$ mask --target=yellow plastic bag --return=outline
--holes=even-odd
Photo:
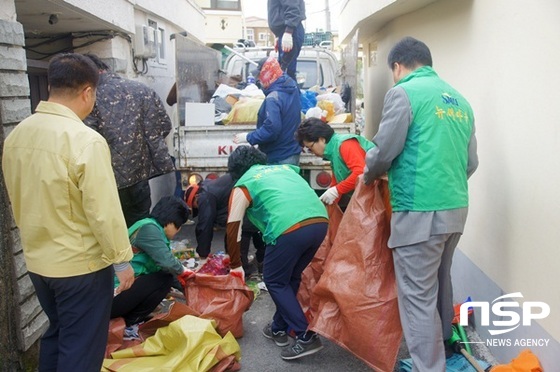
[[[249,124],[257,122],[257,115],[260,108],[263,102],[264,98],[242,98],[234,104],[231,110],[225,119],[222,120],[225,125],[234,124]]]
[[[233,363],[240,361],[240,347],[236,340],[230,332],[222,338],[215,330],[215,321],[187,315],[158,330],[154,336],[150,337],[143,343],[130,348],[117,351],[111,354],[112,359],[104,359],[102,371],[176,371],[209,371],[228,359]],[[225,371],[228,368],[220,368]]]
[[[334,118],[335,114],[334,104],[332,101],[326,100],[320,100],[322,101],[318,101],[317,106],[323,110],[327,111],[326,119],[328,123],[329,122]]]

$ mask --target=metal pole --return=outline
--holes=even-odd
[[[233,53],[241,58],[246,61],[250,63],[256,67],[258,66],[258,63],[246,57],[242,54],[238,52],[232,48],[226,45],[224,45],[224,48],[229,51]]]
[[[331,30],[331,21],[329,4],[329,0],[325,0],[325,9],[326,27],[325,32],[330,32]]]

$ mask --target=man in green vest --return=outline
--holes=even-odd
[[[372,140],[376,146],[367,152],[364,179],[367,184],[388,172],[392,208],[391,233],[388,244],[392,250],[398,289],[400,317],[407,345],[413,360],[414,371],[444,372],[446,353],[444,342],[452,336],[453,300],[450,272],[453,254],[465,225],[468,207],[468,177],[477,169],[478,161],[473,112],[470,105],[462,95],[439,77],[433,69],[431,53],[424,43],[407,36],[397,43],[389,53],[388,62],[396,85],[386,93],[379,131]]]
[[[289,346],[288,334],[291,329],[296,335],[295,343],[281,352],[281,357],[286,360],[293,360],[315,353],[323,348],[321,341],[316,333],[307,329],[309,324],[296,297],[301,280],[301,274],[310,262],[324,239],[328,226],[328,219],[325,207],[319,200],[316,194],[299,174],[299,167],[286,164],[266,165],[266,155],[252,146],[239,146],[228,158],[228,170],[237,181],[232,191],[230,198],[227,228],[227,245],[231,260],[232,272],[243,271],[240,258],[240,245],[242,225],[246,213],[249,219],[262,233],[266,246],[263,270],[263,279],[270,295],[276,306],[276,310],[272,320],[263,330],[263,335],[280,347]]]
[[[323,158],[331,162],[333,177],[330,187],[321,195],[320,200],[329,205],[337,201],[342,210],[346,210],[345,209],[355,188],[357,179],[363,172],[365,164],[365,155],[368,150],[375,146],[372,142],[359,135],[353,134],[336,134],[330,125],[317,118],[308,118],[302,122],[296,133],[296,139],[302,147],[305,147],[315,155]]]

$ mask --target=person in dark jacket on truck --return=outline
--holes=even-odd
[[[305,32],[302,21],[306,19],[305,10],[305,4],[303,0],[268,0],[268,23],[271,30],[277,38],[277,47],[279,55],[279,62],[282,69],[295,81],[297,81],[296,76],[297,60],[303,44],[305,36]]]
[[[253,71],[253,75],[257,78],[264,90],[266,97],[260,108],[258,113],[256,130],[248,133],[239,133],[234,136],[234,143],[248,143],[252,145],[258,145],[260,150],[267,155],[267,164],[288,164],[299,165],[299,159],[302,148],[293,137],[301,121],[301,111],[300,92],[294,80],[285,73],[283,73],[277,60],[272,57],[262,59],[259,63],[257,70]]]

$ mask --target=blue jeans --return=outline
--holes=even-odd
[[[113,268],[111,266],[96,272],[72,277],[56,278],[45,277],[34,273],[28,273],[35,288],[39,302],[49,320],[49,327],[41,339],[39,362],[39,372],[56,371],[87,371],[96,372],[100,371],[105,351],[108,335],[109,320],[113,295]]]
[[[297,63],[297,59],[299,55],[304,41],[305,35],[305,31],[303,25],[300,23],[294,31],[292,35],[293,43],[293,47],[291,51],[286,53],[282,52],[282,38],[283,34],[278,37],[278,50],[279,56],[278,60],[280,64],[283,71],[286,71],[289,76],[297,82],[296,77]]]
[[[275,245],[267,245],[264,259],[263,278],[272,299],[276,306],[272,327],[274,331],[293,329],[298,337],[306,333],[308,325],[306,317],[296,297],[301,280],[301,274],[311,261],[326,235],[328,223],[316,223],[299,228],[278,238]]]
[[[289,164],[299,166],[300,154],[295,154],[297,155],[292,155],[286,158],[275,162],[271,162],[266,165],[274,165]]]

